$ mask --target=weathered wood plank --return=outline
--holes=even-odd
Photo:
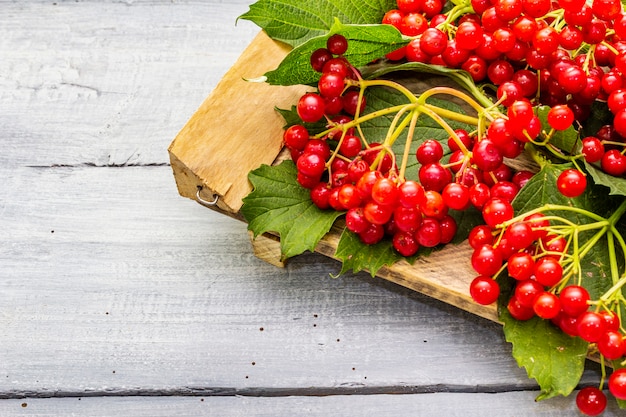
[[[572,399],[555,399],[535,405],[536,385],[515,365],[498,325],[390,283],[361,274],[332,279],[339,265],[325,256],[310,254],[293,259],[283,270],[266,264],[253,255],[244,224],[180,198],[176,190],[165,148],[259,30],[243,21],[235,28],[233,19],[247,9],[248,0],[199,2],[162,0],[135,2],[24,2],[0,1],[0,138],[4,146],[0,159],[0,229],[0,398],[21,398],[0,401],[0,415],[271,415],[293,415],[295,409],[314,415],[342,414],[411,416],[420,414],[482,415],[572,415]],[[589,364],[584,383],[598,381],[597,365]]]
[[[165,164],[169,162],[167,147],[179,131],[258,32],[258,28],[247,21],[236,22],[236,17],[248,10],[248,0],[194,2],[196,1],[52,2],[48,1],[2,2],[0,12],[0,138],[3,144],[0,166],[36,165],[71,165],[82,164],[113,165]]]
[[[98,417],[132,416],[137,417],[194,417],[201,416],[237,417],[256,416],[260,417],[303,416],[371,417],[388,416],[400,417],[447,416],[477,417],[530,416],[570,417],[579,414],[572,399],[558,398],[538,403],[534,403],[535,392],[510,392],[512,393],[482,394],[444,393],[396,395],[361,395],[314,397],[201,397],[118,397],[43,399],[0,400],[0,414],[9,415],[52,417],[76,415]],[[613,402],[609,403],[603,417],[623,415]]]
[[[460,317],[480,329],[460,341],[464,349],[482,348],[483,340],[500,340],[484,364],[508,366],[519,383],[528,384],[509,358],[498,327],[449,309],[451,327],[430,325],[439,317],[441,306],[422,306],[418,295],[382,283],[364,275],[333,280],[328,274],[338,270],[336,262],[317,255],[293,260],[284,271],[257,260],[251,252],[246,225],[179,198],[168,168],[87,168],[21,169],[3,172],[2,194],[12,196],[3,202],[1,270],[3,298],[1,349],[7,377],[0,379],[0,392],[18,389],[65,390],[107,386],[157,388],[183,385],[253,387],[330,386],[348,384],[444,383],[446,378],[456,384],[511,383],[510,375],[494,380],[487,374],[437,376],[433,367],[427,381],[421,380],[426,370],[422,364],[407,372],[405,361],[396,361],[403,351],[413,351],[417,356],[435,354],[451,363],[462,364],[454,331]]]
[[[288,46],[272,41],[264,32],[260,32],[208,97],[181,130],[168,149],[180,195],[194,199],[198,186],[220,197],[217,205],[228,212],[237,213],[241,208],[242,200],[252,189],[248,180],[248,173],[262,164],[272,164],[283,147],[282,137],[284,120],[274,108],[289,108],[306,91],[312,88],[303,86],[280,87],[256,82],[246,82],[245,78],[259,76],[277,67],[289,50]]]
[[[478,391],[537,389],[515,363],[498,325],[390,283],[361,274],[334,279],[329,274],[338,272],[339,264],[324,256],[311,254],[295,258],[283,270],[267,264],[253,256],[245,224],[178,197],[169,167],[81,168],[1,169],[0,193],[12,196],[1,203],[0,269],[0,358],[0,396],[6,397],[96,394],[153,393],[200,389],[237,392],[307,389],[337,390],[380,389],[393,391],[455,389]],[[597,381],[597,370],[591,366],[585,381]]]

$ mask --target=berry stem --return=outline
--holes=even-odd
[[[452,128],[439,114],[430,108],[426,106],[421,106],[422,112],[430,117],[442,127],[450,136],[459,147],[462,152],[467,155],[470,152],[467,148],[463,143],[456,132]]]
[[[479,114],[485,111],[485,108],[489,108],[494,105],[490,100],[488,105],[483,106],[473,98],[467,94],[455,89],[448,87],[435,87],[431,88],[420,95],[419,100],[420,104],[425,104],[427,99],[432,96],[439,94],[443,94],[450,95],[456,97],[460,99],[472,107]]]
[[[367,88],[374,86],[382,86],[389,87],[398,91],[402,93],[412,103],[416,103],[417,99],[413,92],[404,86],[394,81],[377,79],[370,80],[362,80],[355,83],[355,85],[360,86],[362,91],[363,91]]]
[[[414,135],[415,129],[419,115],[419,111],[413,111],[411,114],[411,118],[409,128],[407,135],[407,139],[405,145],[403,156],[399,173],[399,180],[403,182],[406,169],[408,163],[408,159],[410,152],[411,145]]]
[[[426,103],[424,103],[423,106],[428,108],[435,112],[441,116],[451,120],[475,126],[477,126],[479,122],[478,118],[466,115],[439,107]]]
[[[403,104],[379,110],[363,115],[361,115],[346,123],[340,124],[336,124],[329,128],[311,137],[319,140],[337,129],[344,131],[357,126],[364,122],[376,119],[376,118],[384,116],[395,113],[402,110],[407,104]]]

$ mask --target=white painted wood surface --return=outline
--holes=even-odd
[[[299,256],[281,270],[253,257],[245,225],[178,196],[166,153],[170,141],[258,31],[250,22],[235,23],[236,17],[247,10],[248,1],[159,1],[25,2],[0,1],[0,204],[0,415],[185,416],[291,416],[295,415],[494,416],[569,416],[576,412],[572,397],[534,403],[538,388],[515,363],[497,325],[365,274],[329,277],[340,269],[336,262],[318,255]],[[600,375],[597,366],[590,363],[583,383],[596,383]],[[620,415],[613,404],[607,415]]]

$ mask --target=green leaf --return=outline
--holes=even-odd
[[[582,375],[588,350],[588,343],[577,337],[570,337],[547,321],[536,317],[527,321],[518,321],[511,316],[506,308],[502,308],[499,319],[504,323],[504,332],[506,340],[513,344],[513,355],[519,365],[525,368],[529,376],[537,380],[542,391],[537,400],[547,399],[559,395],[567,396],[575,389]]]
[[[595,184],[604,186],[608,188],[610,195],[617,195],[626,196],[626,179],[621,177],[617,177],[607,174],[598,168],[594,165],[585,162],[586,169],[592,178]]]
[[[249,173],[249,179],[253,186],[253,191],[244,198],[241,213],[249,224],[248,229],[252,231],[255,237],[266,232],[276,232],[280,235],[281,249],[283,259],[300,254],[308,250],[313,251],[319,241],[330,229],[335,221],[342,213],[331,210],[323,211],[316,207],[310,199],[309,192],[298,184],[296,178],[296,167],[292,161],[285,161],[279,165],[275,166],[264,165]]]
[[[326,47],[327,38],[334,34],[340,34],[346,37],[349,46],[344,56],[353,66],[358,67],[363,66],[408,43],[396,28],[390,25],[376,24],[358,25],[350,24],[346,25],[336,20],[330,29],[328,33],[311,39],[293,49],[282,61],[276,69],[268,72],[264,75],[270,85],[279,85],[314,84],[319,78],[320,74],[313,70],[310,64],[310,57],[315,50]]]
[[[609,109],[606,101],[595,100],[591,107],[589,117],[586,119],[581,132],[581,137],[594,136],[602,126],[613,123],[613,114]]]
[[[248,11],[238,18],[252,21],[266,31],[271,38],[284,42],[292,46],[297,46],[314,37],[326,34],[330,29],[336,18],[345,23],[358,24],[373,24],[380,23],[385,13],[397,6],[395,0],[372,0],[356,3],[350,0],[260,0],[250,6]]]
[[[346,273],[351,270],[356,273],[363,270],[368,271],[373,278],[381,267],[391,265],[403,258],[393,248],[390,240],[385,239],[378,243],[373,245],[365,245],[356,234],[344,229],[342,234],[336,251],[335,256],[342,261],[342,267],[340,274]]]

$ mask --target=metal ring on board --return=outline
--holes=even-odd
[[[200,195],[200,193],[203,187],[202,186],[198,186],[197,188],[196,199],[198,203],[206,207],[212,207],[216,205],[219,199],[219,195],[215,194],[214,197],[213,201],[208,201],[203,199]]]

